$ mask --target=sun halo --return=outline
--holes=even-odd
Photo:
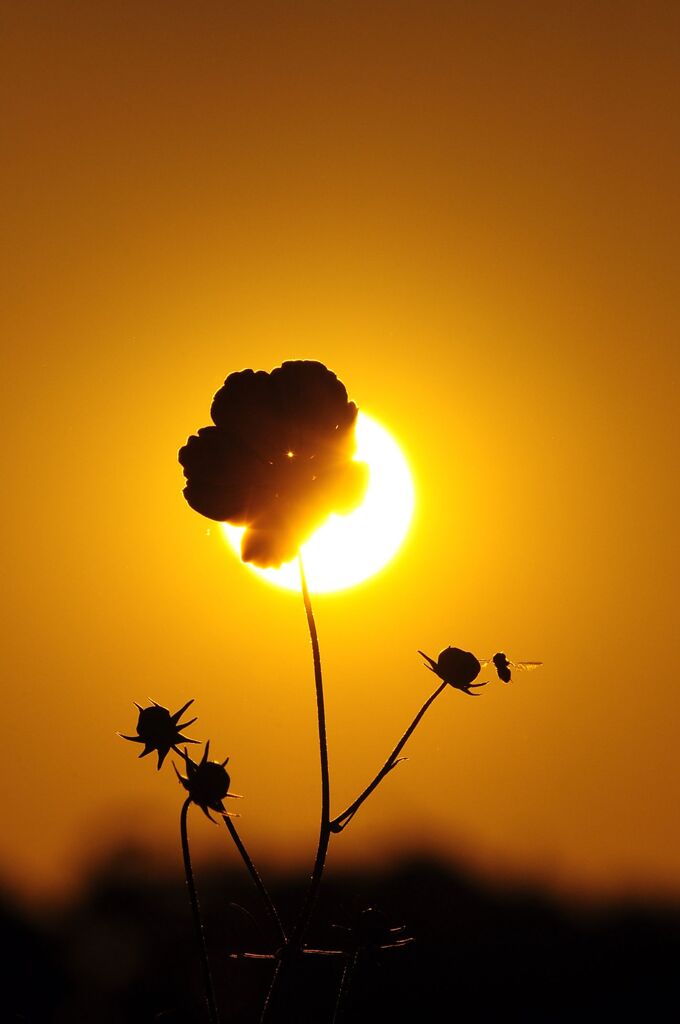
[[[344,589],[362,582],[382,569],[396,553],[405,538],[413,515],[415,496],[412,478],[407,462],[397,442],[388,430],[367,414],[359,412],[356,426],[357,450],[354,458],[369,464],[369,480],[366,495],[361,505],[347,516],[332,515],[301,548],[309,591],[320,593]],[[250,569],[268,582],[285,589],[299,591],[300,584],[297,560],[293,560],[276,569],[265,569],[246,563]],[[222,530],[231,548],[239,557],[243,528],[222,523]]]

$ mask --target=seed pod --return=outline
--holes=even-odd
[[[144,744],[144,748],[139,756],[143,757],[155,750],[158,754],[158,770],[162,767],[165,758],[171,749],[180,754],[178,743],[197,743],[198,741],[184,736],[181,731],[191,725],[198,719],[194,718],[181,724],[179,720],[193,702],[192,698],[180,710],[173,714],[166,708],[153,701],[150,706],[145,708],[134,702],[139,711],[136,736],[127,736],[119,733],[120,737],[132,742]]]

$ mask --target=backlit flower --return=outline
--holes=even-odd
[[[215,396],[210,410],[214,425],[201,428],[178,453],[187,481],[183,494],[191,507],[208,518],[245,527],[241,550],[243,560],[263,567],[278,566],[294,558],[300,547],[331,513],[346,514],[362,501],[369,473],[366,464],[354,461],[357,406],[348,400],[345,386],[322,363],[311,361],[289,361],[269,373],[247,369],[230,375]]]
[[[177,743],[195,743],[200,742],[183,736],[181,731],[194,723],[196,718],[180,724],[180,718],[192,703],[193,698],[175,713],[171,714],[168,709],[152,701],[151,705],[145,708],[135,702],[139,712],[136,736],[126,736],[119,733],[120,737],[132,742],[144,744],[144,748],[138,757],[143,757],[155,750],[158,754],[158,770],[162,767],[163,762],[171,748],[180,754]]]
[[[484,686],[486,682],[474,684],[473,680],[477,677],[481,669],[481,664],[474,654],[454,647],[448,647],[439,654],[436,662],[423,652],[418,651],[426,660],[426,666],[445,682],[469,695],[478,695],[471,692],[477,688]]]

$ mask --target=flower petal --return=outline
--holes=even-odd
[[[186,476],[185,498],[192,508],[209,518],[247,526],[242,542],[242,558],[261,566],[277,566],[292,559],[311,534],[333,513],[346,514],[362,501],[367,481],[367,466],[353,461],[357,407],[348,400],[345,386],[323,364],[313,361],[288,361],[269,373],[244,370],[230,375],[215,396],[211,409],[214,426],[201,428],[180,451],[179,458]]]

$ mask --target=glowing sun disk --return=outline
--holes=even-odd
[[[414,509],[414,488],[409,467],[397,443],[388,431],[368,415],[359,412],[356,428],[357,446],[356,459],[367,463],[369,468],[369,482],[364,502],[347,516],[332,515],[301,548],[309,589],[317,593],[339,590],[356,584],[375,574],[389,562],[400,546],[407,532]],[[290,590],[300,590],[298,565],[296,560],[275,569],[262,569],[247,563],[249,568],[267,581]],[[239,556],[243,528],[224,523],[221,527],[231,547]]]

